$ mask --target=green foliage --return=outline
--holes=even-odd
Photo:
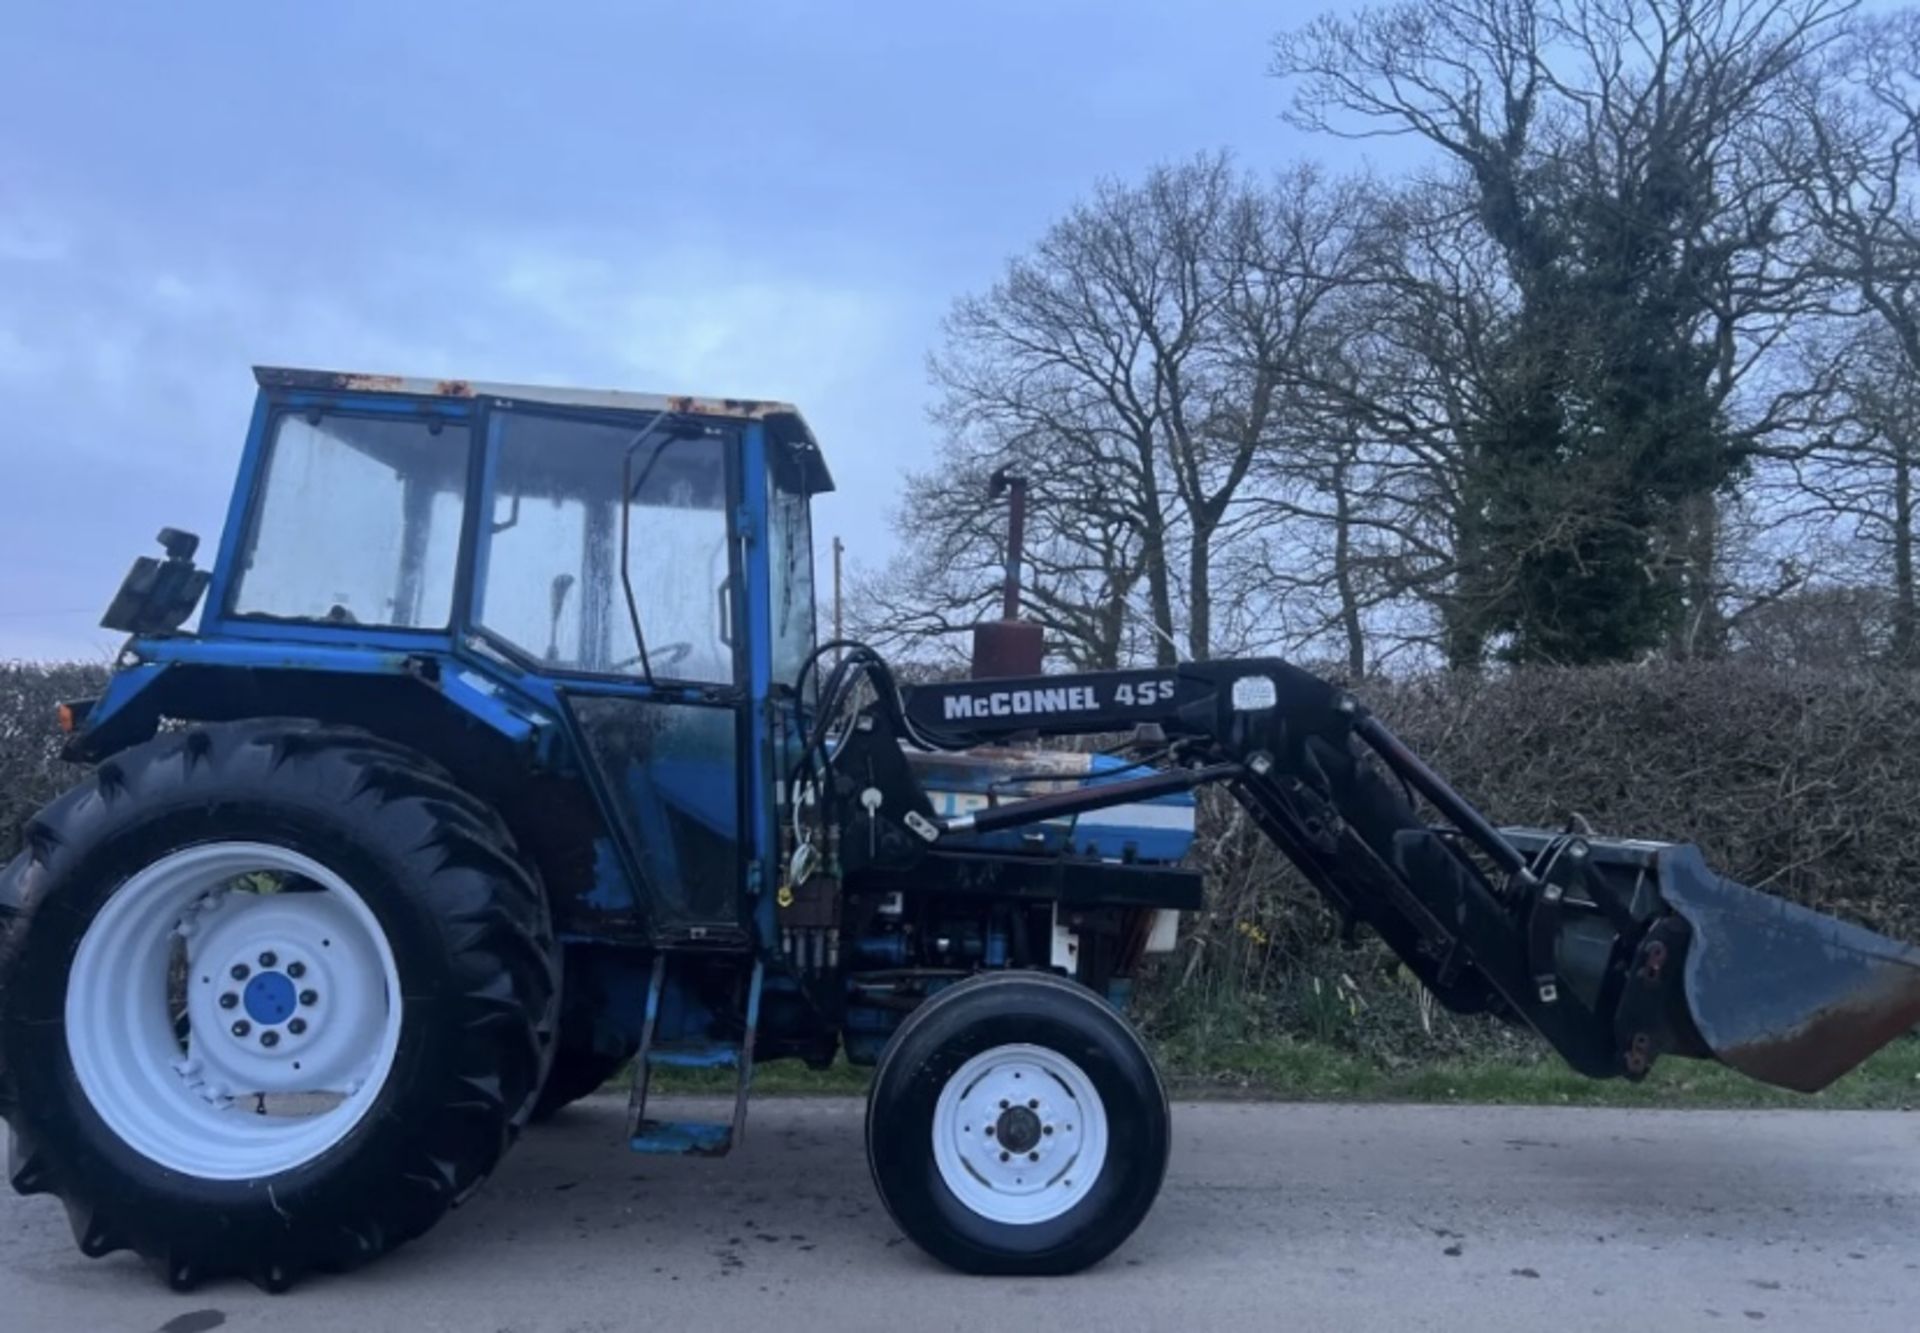
[[[1713,126],[1647,125],[1639,178],[1578,162],[1587,145],[1546,138],[1521,162],[1494,154],[1476,179],[1490,231],[1506,252],[1518,299],[1509,330],[1494,342],[1490,413],[1469,428],[1463,482],[1481,530],[1470,557],[1482,567],[1468,576],[1484,597],[1476,610],[1484,634],[1505,634],[1507,660],[1578,665],[1633,659],[1664,643],[1683,605],[1685,569],[1668,538],[1685,522],[1687,501],[1715,493],[1733,477],[1739,460],[1711,392],[1714,355],[1695,337],[1715,268],[1728,257],[1700,246],[1714,188]]]
[[[48,665],[0,662],[0,848],[11,854],[20,826],[39,808],[78,777],[78,771],[57,758],[63,739],[57,724],[56,709],[61,702],[99,694],[105,683],[107,671],[99,667],[73,664]]]

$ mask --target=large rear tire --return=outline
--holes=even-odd
[[[177,1288],[236,1274],[278,1291],[308,1270],[352,1268],[425,1231],[488,1176],[531,1111],[550,1058],[557,1001],[556,955],[543,893],[498,817],[421,756],[358,731],[294,720],[201,726],[165,735],[109,760],[27,826],[22,851],[0,876],[0,1111],[12,1125],[11,1180],[21,1194],[57,1194],[87,1255],[134,1249]]]
[[[878,1192],[901,1230],[932,1256],[961,1271],[999,1275],[1051,1275],[1077,1272],[1103,1259],[1133,1232],[1149,1211],[1164,1177],[1170,1144],[1168,1102],[1151,1057],[1129,1023],[1085,987],[1049,974],[1002,972],[983,974],[936,994],[907,1017],[881,1057],[870,1092],[866,1128],[869,1162]]]
[[[616,1033],[602,1030],[602,1017],[617,1008],[603,990],[601,975],[588,955],[569,951],[563,954],[563,980],[559,1022],[551,1067],[530,1116],[535,1125],[549,1120],[566,1107],[599,1090],[633,1059],[638,1044],[626,1045]]]
[[[632,1060],[632,1054],[612,1054],[593,1049],[563,1048],[556,1053],[546,1081],[531,1113],[531,1121],[536,1124],[544,1123],[572,1104],[598,1091]]]

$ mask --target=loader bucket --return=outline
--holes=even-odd
[[[1804,1092],[1817,1092],[1920,1022],[1920,950],[1748,887],[1713,872],[1695,846],[1663,847],[1656,859],[1661,894],[1691,929],[1684,970],[1686,1000],[1700,1037],[1718,1060],[1760,1081]]]

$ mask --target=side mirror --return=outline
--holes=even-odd
[[[164,561],[150,557],[138,557],[103,617],[101,627],[137,635],[166,634],[178,629],[201,598],[210,579],[209,572],[196,569],[192,561],[201,539],[194,533],[169,527],[160,530],[157,539],[168,557]]]

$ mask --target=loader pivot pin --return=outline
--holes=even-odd
[[[1662,971],[1666,958],[1666,949],[1664,944],[1656,939],[1648,942],[1643,952],[1643,972],[1648,979],[1657,979]]]

